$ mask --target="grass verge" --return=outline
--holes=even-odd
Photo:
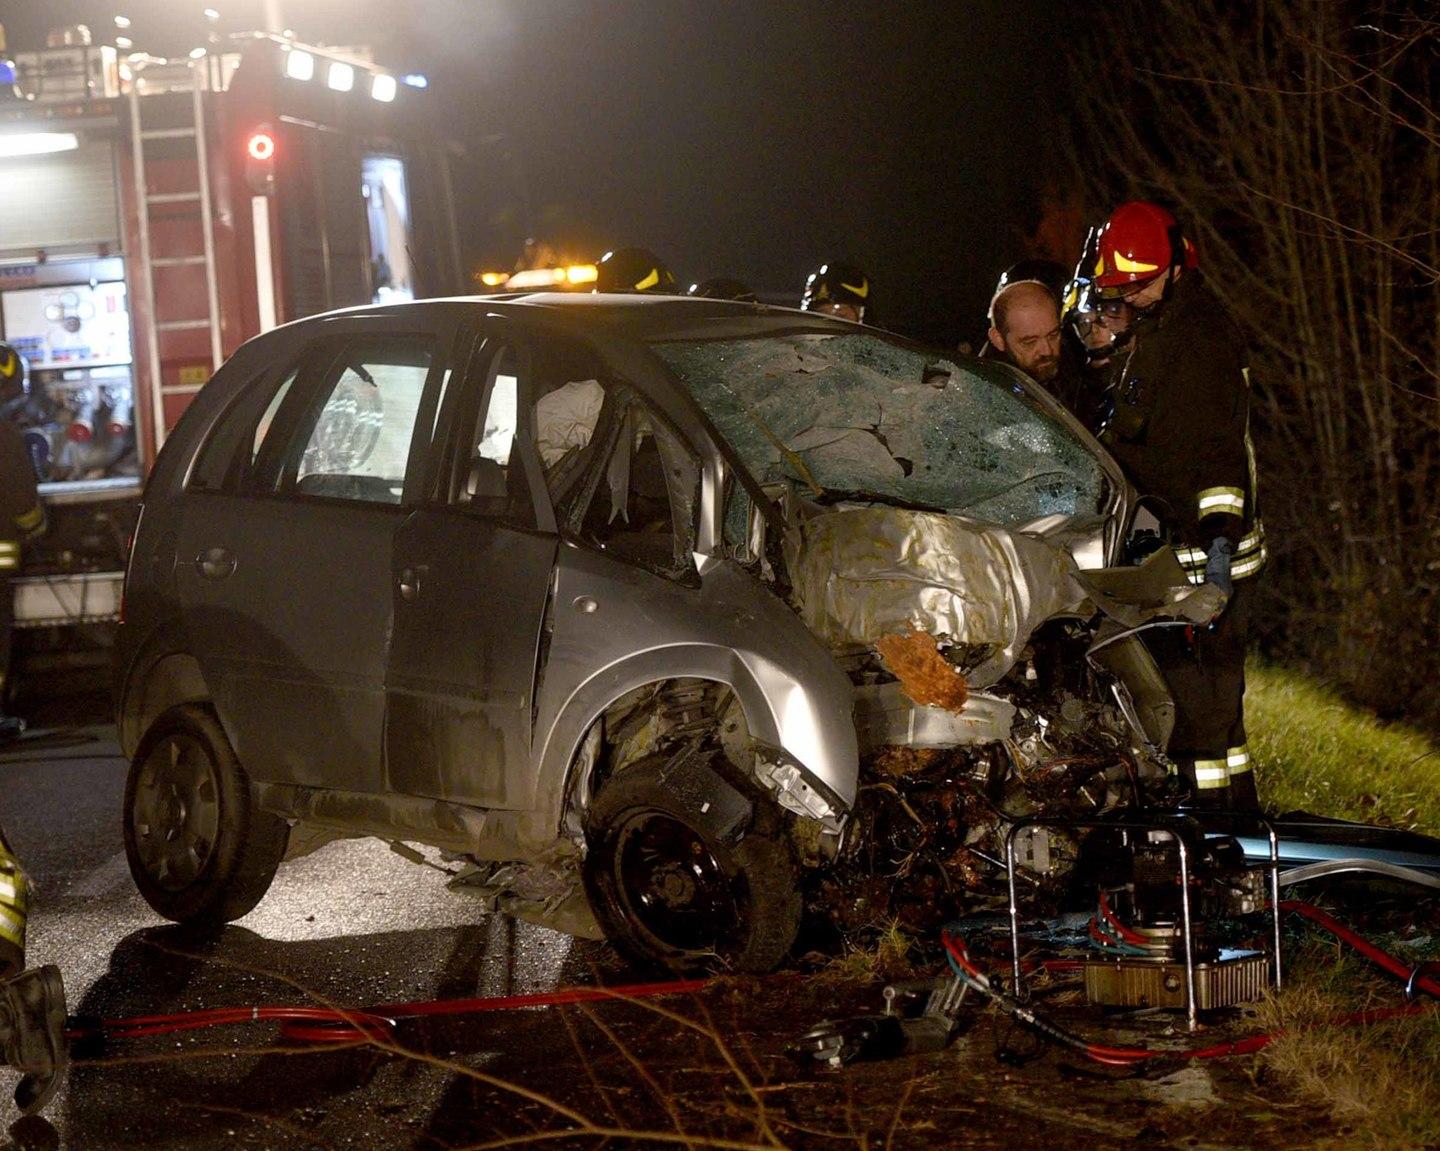
[[[1265,1002],[1259,1009],[1259,1031],[1284,1032],[1260,1054],[1262,1065],[1301,1099],[1330,1117],[1335,1125],[1335,1136],[1326,1146],[1408,1151],[1440,1147],[1440,1015],[1433,1011],[1361,1026],[1337,1026],[1334,1020],[1355,1011],[1394,1007],[1401,1001],[1392,982],[1384,982],[1363,960],[1318,939],[1289,947],[1290,982],[1285,991]],[[1403,958],[1407,949],[1387,940],[1387,947]]]
[[[1288,988],[1261,1006],[1260,1030],[1284,1032],[1260,1056],[1262,1065],[1307,1104],[1330,1116],[1337,1128],[1332,1147],[1429,1148],[1440,1146],[1440,1012],[1363,1026],[1337,1026],[1334,1020],[1351,1012],[1401,1003],[1397,985],[1335,941],[1307,935],[1287,945]],[[1301,809],[1317,814],[1440,834],[1440,746],[1422,732],[1381,721],[1313,680],[1274,665],[1252,662],[1247,675],[1246,723],[1263,804],[1274,812]],[[1417,922],[1413,939],[1385,938],[1376,941],[1407,962],[1433,958],[1433,942]]]
[[[1247,673],[1246,726],[1263,804],[1272,811],[1306,810],[1314,813],[1440,834],[1440,746],[1419,731],[1380,721],[1309,678],[1273,665],[1253,661]]]

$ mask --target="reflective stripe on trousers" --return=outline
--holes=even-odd
[[[1204,760],[1198,759],[1194,761],[1196,788],[1204,790],[1227,787],[1229,778],[1228,774],[1227,761],[1223,759]]]
[[[14,944],[23,951],[25,946],[26,920],[29,902],[28,884],[17,860],[6,852],[0,849],[0,938]]]
[[[1194,772],[1197,789],[1214,789],[1228,786],[1232,778],[1249,772],[1252,768],[1247,744],[1229,748],[1225,759],[1195,759],[1194,764]]]

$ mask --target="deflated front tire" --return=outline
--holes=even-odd
[[[722,779],[708,766],[677,762],[681,757],[657,756],[638,762],[604,784],[587,813],[584,877],[593,912],[611,943],[631,960],[683,972],[712,969],[756,973],[772,970],[788,952],[798,931],[802,908],[797,864],[779,811],[769,798]]]

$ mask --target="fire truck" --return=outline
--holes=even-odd
[[[218,365],[243,341],[278,324],[335,307],[458,293],[467,285],[456,234],[452,178],[459,150],[425,129],[437,116],[420,77],[401,77],[358,50],[323,48],[266,32],[228,38],[176,60],[120,51],[75,27],[51,35],[47,47],[0,56],[0,333],[30,364],[30,393],[2,413],[24,428],[52,528],[30,549],[15,588],[16,626],[38,628],[110,622],[118,617],[126,546],[144,478],[179,415]]]

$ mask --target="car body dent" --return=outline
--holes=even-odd
[[[538,698],[536,748],[539,767],[534,808],[557,811],[566,791],[568,773],[588,729],[612,702],[632,690],[664,679],[695,678],[722,682],[735,691],[754,741],[780,748],[848,809],[857,793],[859,762],[851,683],[828,652],[780,600],[743,569],[728,560],[707,564],[698,589],[622,566],[589,549],[567,544],[560,549],[554,603],[554,626]]]

